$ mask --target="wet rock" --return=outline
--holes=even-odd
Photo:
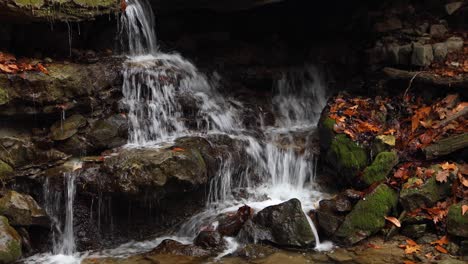
[[[404,235],[414,239],[417,239],[421,237],[426,233],[427,225],[428,224],[412,224],[414,225],[409,225],[405,226],[401,229],[401,233]]]
[[[346,217],[343,223],[335,234],[337,238],[347,244],[353,244],[379,231],[383,227],[385,226],[385,221],[384,217],[388,215],[391,209],[396,207],[398,198],[397,193],[385,184],[381,184],[375,188],[375,189],[356,204],[351,212]]]
[[[272,254],[279,251],[280,250],[276,248],[269,245],[259,244],[248,244],[234,254],[237,256],[249,259],[254,259],[263,258]]]
[[[338,212],[342,213],[351,211],[352,207],[352,205],[350,201],[345,197],[341,196],[338,196],[335,201],[335,211]]]
[[[7,91],[6,91],[0,87],[0,106],[8,103],[9,101],[9,97]]]
[[[176,241],[168,239],[162,241],[157,247],[145,255],[164,254],[177,255],[184,256],[205,257],[210,255],[210,252],[194,245],[186,245]]]
[[[448,30],[444,25],[440,24],[433,24],[435,25],[431,25],[430,30],[430,35],[435,38],[440,38],[444,37],[444,36],[448,31]]]
[[[399,47],[397,44],[393,43],[387,46],[387,59],[390,64],[395,65],[399,63]]]
[[[400,202],[403,207],[408,211],[412,211],[418,208],[429,207],[435,206],[436,202],[446,197],[450,194],[450,182],[442,183],[437,182],[434,176],[427,180],[424,184],[420,186],[416,186],[415,182],[421,179],[417,178],[412,178],[408,179],[407,186],[412,186],[407,188],[403,188],[400,193]]]
[[[12,228],[9,224],[8,219],[3,216],[0,216],[0,263],[13,263],[17,261],[21,257],[22,253],[21,244],[21,238],[15,229]]]
[[[37,203],[30,195],[22,194],[15,191],[10,190],[3,194],[0,200],[0,214],[6,216],[9,220],[11,225],[18,226],[29,226],[36,225],[45,227],[49,227],[50,222],[46,213]]]
[[[352,189],[346,189],[343,193],[343,195],[352,200],[356,201],[361,199],[363,195],[363,192]]]
[[[459,1],[455,2],[449,3],[445,5],[445,9],[447,13],[447,14],[451,15],[461,8],[463,5],[463,1]]]
[[[362,180],[366,185],[370,185],[376,182],[381,181],[385,179],[392,169],[398,162],[398,155],[394,152],[380,152],[376,157],[372,164],[366,168],[363,172]]]
[[[84,0],[67,0],[55,1],[33,0],[28,1],[20,0],[1,0],[0,5],[2,8],[0,16],[5,19],[20,19],[24,21],[41,21],[45,22],[53,20],[61,21],[65,22],[89,20],[93,19],[98,16],[114,13],[118,12],[120,6],[118,2],[111,0],[98,0],[94,1]]]
[[[240,233],[239,236],[254,241],[266,241],[280,246],[289,247],[309,247],[315,240],[313,233],[306,216],[302,210],[300,201],[296,199],[292,199],[279,205],[270,206],[260,211],[253,219],[253,221],[247,221]]]
[[[374,29],[377,32],[382,33],[396,30],[402,28],[402,23],[400,19],[393,17],[392,17],[383,22],[377,23],[375,24]]]
[[[341,225],[343,223],[345,216],[337,213],[326,207],[320,206],[318,210],[315,212],[319,230],[321,235],[322,234],[323,234],[328,237],[332,237]]]
[[[327,254],[328,257],[335,262],[342,263],[350,262],[353,261],[354,257],[354,255],[350,252],[344,249],[338,248],[332,252],[328,253]]]
[[[128,124],[127,119],[120,115],[115,115],[105,119],[96,121],[92,124],[89,132],[87,136],[95,148],[102,149],[108,149],[118,147],[123,145],[127,142]]]
[[[434,60],[438,62],[444,62],[448,52],[448,51],[446,43],[435,43],[437,44],[433,44],[433,46]]]
[[[449,38],[448,38],[445,43],[446,43],[448,52],[454,52],[461,51],[463,48],[464,42],[463,38],[454,36]]]
[[[81,115],[76,114],[62,121],[58,121],[52,125],[51,130],[51,138],[56,141],[61,141],[69,138],[76,134],[78,131],[78,129],[83,128],[87,123],[86,119]]]
[[[432,46],[429,44],[425,44],[413,43],[413,52],[411,58],[411,64],[415,65],[416,66],[428,66],[432,63],[433,59],[434,59]]]
[[[230,216],[230,215],[227,216],[223,218],[219,221],[218,232],[223,235],[226,236],[235,236],[238,234],[242,227],[245,222],[253,217],[253,211],[250,207],[246,206],[241,206],[238,210],[235,215]]]
[[[462,237],[468,238],[468,213],[465,213],[465,215],[462,215],[462,205],[468,205],[468,202],[459,202],[461,203],[454,204],[449,207],[449,209],[447,217],[447,232],[452,235]]]
[[[107,192],[116,194],[141,195],[150,190],[149,194],[157,197],[166,193],[175,192],[185,192],[202,185],[206,184],[208,180],[208,173],[206,163],[198,148],[182,148],[169,146],[165,148],[124,149],[105,158],[102,164],[92,166],[85,168],[80,173],[80,185],[86,186],[87,190],[91,190]]]
[[[218,250],[222,249],[223,246],[224,248],[224,241],[220,233],[216,231],[201,231],[197,236],[194,241],[194,245],[198,246],[205,249],[218,249]]]

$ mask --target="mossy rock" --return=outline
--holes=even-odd
[[[327,152],[326,157],[327,163],[335,168],[335,170],[340,177],[344,177],[344,179],[339,180],[348,183],[354,183],[356,177],[358,173],[366,167],[368,163],[368,155],[366,150],[361,146],[354,142],[344,134],[337,134],[333,139],[330,147]]]
[[[86,126],[87,122],[85,118],[81,115],[74,115],[62,121],[58,121],[52,125],[51,130],[51,138],[56,141],[61,141],[67,139],[71,137],[77,133],[79,128]]]
[[[22,254],[21,243],[21,238],[15,229],[10,226],[7,218],[3,216],[0,216],[0,263],[6,264],[7,263],[12,263],[16,262],[20,258]]]
[[[385,184],[380,184],[370,193],[357,203],[351,212],[346,217],[343,223],[338,230],[335,235],[338,239],[346,244],[354,244],[375,233],[385,226],[385,217],[390,213],[391,209],[396,207],[398,199],[397,193]]]
[[[2,181],[2,182],[9,179],[13,174],[13,170],[11,166],[1,160],[0,161],[0,181]]]
[[[9,97],[7,91],[3,89],[0,86],[0,106],[3,105],[7,104],[9,101]]]
[[[435,175],[424,182],[421,186],[408,188],[403,188],[400,193],[400,202],[404,209],[408,211],[412,211],[418,208],[429,207],[435,206],[436,202],[449,196],[451,192],[451,182],[440,183],[436,181]],[[420,179],[415,177],[411,177],[406,184],[411,185]]]
[[[449,209],[447,217],[447,232],[452,235],[462,237],[468,238],[468,212],[463,215],[462,214],[462,206],[464,205],[468,205],[467,201],[463,202],[461,202],[450,206]]]
[[[365,169],[363,173],[362,180],[366,185],[370,185],[376,182],[381,181],[385,179],[392,169],[398,162],[398,155],[394,152],[380,152],[376,157],[372,164]]]
[[[320,140],[320,145],[322,149],[328,149],[330,146],[332,141],[335,136],[335,133],[333,129],[335,124],[336,124],[335,120],[325,116],[322,116],[318,125],[318,128]]]
[[[22,194],[11,190],[6,192],[0,200],[0,214],[6,216],[10,221],[11,225],[16,226],[30,226],[34,225],[38,226],[49,227],[50,223],[45,211],[44,211],[30,195]]]

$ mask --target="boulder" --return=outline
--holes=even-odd
[[[415,65],[416,66],[428,66],[432,63],[433,59],[434,59],[432,46],[429,44],[427,44],[413,43],[413,52],[411,58],[411,64]]]
[[[0,18],[5,19],[27,22],[36,21],[48,22],[49,21],[62,21],[66,22],[90,20],[98,16],[116,13],[120,10],[120,5],[118,1],[110,0],[54,0],[50,1],[38,0],[0,0]]]
[[[3,216],[0,216],[0,263],[4,263],[4,264],[17,262],[16,261],[21,257],[22,253],[21,242],[21,238],[17,231],[9,225],[8,219]]]
[[[208,173],[206,163],[200,151],[201,147],[184,148],[172,146],[157,148],[123,149],[103,159],[103,163],[97,163],[91,166],[86,167],[80,172],[79,179],[79,184],[86,187],[87,191],[101,191],[116,194],[141,195],[149,191],[151,195],[159,196],[169,192],[184,192],[205,184],[208,182]]]
[[[239,208],[235,215],[227,215],[219,220],[218,232],[223,235],[226,236],[235,236],[238,234],[245,222],[253,217],[253,210],[249,207],[245,205]]]
[[[16,226],[38,226],[49,227],[50,222],[48,217],[46,213],[37,203],[30,195],[22,194],[15,191],[10,190],[3,194],[0,200],[0,214],[6,216],[9,220],[11,225]]]
[[[448,3],[445,5],[445,9],[448,15],[452,15],[454,13],[463,6],[463,1],[458,1],[456,2]]]
[[[395,17],[392,17],[382,22],[378,23],[375,24],[374,29],[376,32],[383,33],[400,29],[402,28],[402,24],[401,20]]]
[[[245,238],[251,241],[263,241],[272,243],[279,246],[288,247],[311,247],[315,239],[312,229],[298,199],[292,199],[288,201],[277,205],[267,207],[260,211],[253,219],[253,221],[248,220],[239,234],[240,237]]]
[[[464,42],[463,38],[454,36],[449,38],[448,38],[445,43],[446,43],[448,52],[454,52],[461,51],[463,48]]]
[[[89,132],[86,136],[94,147],[98,149],[108,149],[118,147],[123,145],[127,143],[128,126],[128,122],[126,118],[120,115],[115,115],[106,119],[102,119],[98,120],[92,124]]]
[[[368,155],[366,150],[361,146],[357,143],[353,141],[344,134],[340,134],[335,136],[332,140],[330,147],[327,152],[325,157],[328,164],[333,167],[339,178],[337,179],[339,183],[355,183],[355,178],[359,172],[367,166],[368,162]]]
[[[376,182],[381,181],[385,179],[392,169],[398,162],[398,155],[394,152],[380,152],[376,157],[372,164],[366,168],[363,172],[362,180],[366,185],[370,185]]]
[[[205,249],[216,249],[221,250],[224,246],[224,241],[220,233],[216,231],[212,231],[204,230],[206,231],[201,231],[196,237],[194,240],[194,245],[198,246]]]
[[[461,237],[468,238],[468,212],[463,215],[462,214],[462,206],[464,205],[468,205],[468,202],[464,201],[466,202],[461,202],[450,206],[449,209],[447,216],[447,232],[452,235],[455,236]]]
[[[375,233],[385,226],[385,217],[390,213],[391,209],[396,207],[398,199],[397,193],[385,184],[379,184],[372,192],[368,194],[354,206],[353,210],[347,215],[344,221],[335,234],[338,239],[346,244],[354,244]]]
[[[418,208],[431,207],[435,205],[437,201],[446,198],[450,194],[451,188],[451,182],[440,183],[436,181],[435,175],[434,175],[421,185],[414,184],[421,179],[415,177],[408,179],[407,183],[404,184],[408,187],[404,186],[400,193],[400,202],[403,207],[408,211],[412,211]]]
[[[165,254],[174,255],[185,256],[204,257],[209,256],[210,252],[199,247],[194,245],[187,245],[170,239],[166,239],[161,242],[157,247],[145,255]]]
[[[318,227],[320,233],[318,234],[323,234],[328,237],[332,237],[344,221],[345,216],[336,212],[332,206],[323,199],[320,203],[320,207],[315,211]]]
[[[86,119],[81,115],[77,114],[69,117],[64,120],[61,120],[56,122],[52,125],[50,129],[51,131],[51,138],[56,141],[61,141],[69,138],[76,134],[78,131],[78,129],[83,128],[87,123]]]
[[[430,35],[435,38],[440,38],[444,37],[444,36],[448,31],[448,30],[444,25],[440,24],[432,24],[430,28]]]
[[[433,48],[434,60],[438,62],[442,62],[445,61],[446,55],[447,57],[448,49],[446,43],[435,43],[434,45],[433,43]]]
[[[399,47],[398,53],[398,57],[399,61],[398,61],[400,65],[409,65],[411,61],[412,56],[413,48],[411,44],[407,44]]]
[[[417,239],[423,236],[426,232],[427,228],[427,224],[412,224],[402,227],[401,232],[404,235],[414,239]]]

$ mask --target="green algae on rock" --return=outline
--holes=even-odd
[[[385,217],[390,213],[391,209],[396,207],[398,198],[397,193],[385,184],[380,184],[370,193],[357,203],[351,212],[346,217],[343,223],[337,231],[335,236],[347,244],[354,244],[371,235],[379,231],[383,227],[385,226]]]
[[[11,166],[4,162],[5,161],[0,160],[0,181],[4,181],[10,178],[13,174],[13,170]]]
[[[9,101],[9,97],[7,91],[5,90],[1,87],[0,88],[0,105],[3,105],[8,103]]]
[[[405,210],[410,211],[414,210],[418,208],[426,207],[430,207],[435,206],[436,202],[444,198],[448,197],[451,191],[451,183],[449,182],[441,183],[437,182],[435,176],[433,176],[420,186],[415,187],[403,188],[400,193],[400,202]],[[419,178],[414,177],[407,180],[409,181],[405,184],[412,186]]]
[[[16,262],[22,255],[21,242],[21,238],[15,229],[11,227],[9,223],[7,218],[3,216],[0,216],[0,263],[4,263],[4,264]]]
[[[464,205],[468,205],[468,202],[459,202],[461,203],[454,204],[449,207],[449,210],[447,216],[447,232],[452,235],[462,237],[468,238],[468,212],[463,215],[462,214],[462,206]]]
[[[390,172],[394,166],[398,163],[398,155],[394,152],[380,152],[376,157],[372,164],[365,169],[363,173],[362,179],[365,184],[370,185],[374,183],[374,182],[378,182],[384,180]]]

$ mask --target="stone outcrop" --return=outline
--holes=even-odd
[[[7,264],[16,262],[20,258],[22,254],[21,243],[21,238],[15,229],[12,228],[9,224],[8,219],[3,216],[0,216],[0,263],[4,263]]]

